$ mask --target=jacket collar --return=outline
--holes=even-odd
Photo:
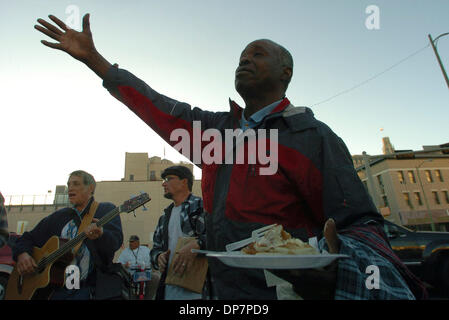
[[[287,125],[293,132],[305,130],[311,128],[318,127],[318,121],[314,117],[313,111],[307,107],[296,107],[291,104],[289,100],[285,97],[272,111],[266,118],[272,118],[276,117],[281,116],[285,119]],[[244,109],[238,105],[235,101],[229,99],[230,107],[230,111],[234,119],[238,121],[241,119],[242,113]]]
[[[302,131],[310,128],[314,128],[318,126],[319,122],[315,118],[313,112],[310,108],[306,107],[296,107],[290,104],[284,111],[282,115],[285,121],[288,126],[293,132]]]
[[[190,200],[194,200],[195,198],[191,192],[188,197],[182,202],[181,206],[183,206],[183,209],[187,203],[188,204]],[[174,202],[173,202],[165,209],[163,210],[167,213],[171,212],[171,210],[172,210],[174,206]]]
[[[234,119],[239,120],[241,119],[244,108],[240,107],[236,102],[230,99],[229,98],[230,110],[230,111]],[[282,112],[283,111],[290,105],[290,101],[286,97],[271,111],[270,115],[276,113]]]

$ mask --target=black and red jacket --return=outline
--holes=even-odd
[[[272,175],[259,175],[262,165],[259,161],[254,164],[249,163],[247,155],[243,164],[215,164],[197,163],[202,169],[202,194],[206,213],[207,250],[225,251],[225,245],[249,237],[252,230],[268,224],[279,223],[294,236],[306,240],[314,235],[320,237],[326,220],[333,217],[339,230],[354,224],[370,220],[382,223],[383,219],[376,208],[354,169],[351,156],[344,142],[325,124],[315,119],[311,109],[304,107],[295,107],[285,98],[255,129],[278,129],[277,171]],[[170,135],[174,129],[182,128],[188,131],[193,140],[193,121],[200,121],[202,133],[208,129],[218,129],[225,137],[225,129],[238,129],[243,109],[230,100],[230,112],[211,112],[202,110],[159,94],[138,78],[125,70],[111,67],[106,76],[103,84],[113,96],[125,104],[138,116],[173,147],[179,141],[170,141]],[[264,275],[261,270],[230,268],[216,259],[209,259],[214,293],[220,299],[276,299],[275,288],[267,288]],[[236,149],[235,155],[245,149],[247,141]],[[201,148],[207,147],[209,141],[201,143]],[[268,149],[270,137],[267,133],[266,145]],[[194,141],[190,143],[193,149]]]

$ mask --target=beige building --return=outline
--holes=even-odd
[[[398,224],[407,226],[413,229],[422,230],[449,231],[449,144],[434,146],[424,146],[422,150],[417,151],[409,150],[393,150],[389,139],[383,139],[385,154],[376,156],[362,155],[353,156],[353,161],[360,178],[369,192],[376,206],[386,219]],[[370,166],[365,168],[365,162],[369,162]]]
[[[157,157],[148,158],[148,153],[126,153],[125,162],[125,177],[120,181],[97,181],[95,193],[95,199],[100,202],[111,202],[118,207],[127,200],[143,192],[148,193],[151,199],[144,207],[139,208],[133,213],[120,213],[124,237],[124,247],[128,246],[129,235],[138,235],[142,244],[152,246],[153,234],[163,210],[171,204],[171,200],[164,198],[163,193],[161,173],[165,168],[175,165],[184,165],[193,171],[193,165],[189,163],[174,163],[168,160]],[[27,230],[31,230],[41,219],[59,209],[69,206],[66,186],[56,186],[55,198],[53,204],[17,205],[8,205],[8,201],[5,202],[8,215],[9,231],[21,233]],[[195,180],[193,184],[193,194],[201,196],[201,181]]]
[[[158,157],[153,157],[149,158],[147,153],[128,153],[128,151],[125,155],[125,170],[124,177],[121,181],[157,181],[162,180],[161,175],[164,169],[171,166],[176,165],[169,160]],[[186,162],[177,163],[177,164],[185,166],[189,168],[193,173],[193,164]]]

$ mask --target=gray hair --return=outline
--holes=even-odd
[[[77,170],[69,174],[69,179],[73,176],[81,177],[84,185],[86,186],[93,185],[94,187],[92,194],[94,193],[96,186],[96,182],[93,176],[87,172],[82,170]]]

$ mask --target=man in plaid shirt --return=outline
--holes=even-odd
[[[162,274],[157,293],[156,299],[169,300],[192,300],[201,299],[207,296],[206,287],[205,285],[203,294],[196,293],[178,286],[166,284],[165,281],[169,267],[172,263],[174,272],[181,275],[190,268],[197,253],[192,253],[190,249],[205,249],[205,233],[203,203],[201,198],[192,194],[193,178],[193,174],[187,167],[181,166],[172,166],[164,170],[161,176],[164,180],[163,185],[165,198],[173,200],[173,203],[164,210],[164,214],[160,218],[153,237],[153,247],[150,253],[151,261],[155,269],[159,269]],[[177,251],[175,251],[179,237],[195,237],[197,241],[192,241]]]

